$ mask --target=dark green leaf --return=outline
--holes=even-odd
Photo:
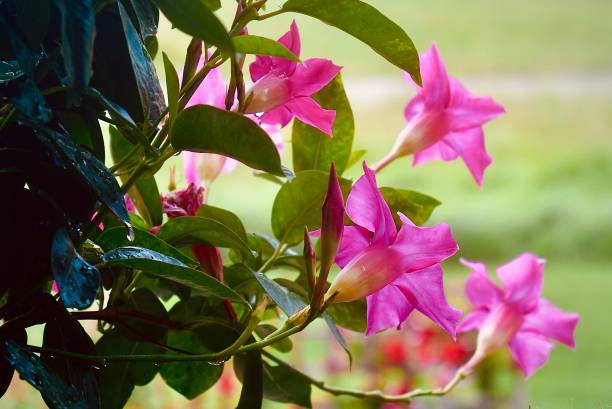
[[[270,345],[271,347],[276,349],[281,352],[286,353],[290,352],[293,347],[293,343],[290,338],[284,338]],[[277,330],[277,328],[269,324],[262,324],[257,327],[255,331],[256,331],[257,335],[263,339]]]
[[[122,409],[131,395],[135,385],[145,385],[151,381],[159,371],[154,362],[114,362],[100,369],[99,374],[100,380],[99,384],[102,404],[102,409]],[[147,355],[164,353],[161,348],[152,344],[144,342],[139,342],[126,338],[114,329],[105,333],[97,343],[96,348],[99,355]]]
[[[92,63],[95,27],[93,5],[92,0],[54,0],[56,5],[60,12],[61,17],[62,51],[64,66],[71,86],[77,96],[81,93],[84,88],[88,85],[92,72]]]
[[[46,313],[50,314],[52,318],[48,320],[45,326],[42,347],[89,355],[96,355],[96,350],[94,344],[79,322],[74,319],[63,307],[49,297],[50,301]],[[74,386],[88,409],[100,409],[100,398],[96,374],[91,364],[87,362],[49,354],[41,354],[42,361],[68,384]]]
[[[20,77],[24,74],[23,70],[20,68],[19,63],[15,60],[11,60],[7,61],[0,61],[0,84],[11,81]]]
[[[232,248],[238,249],[245,255],[251,257],[251,252],[242,231],[235,231],[229,226],[218,220],[196,216],[184,216],[170,219],[161,228],[157,236],[167,242],[177,245],[184,245],[202,243],[210,244],[217,247]]]
[[[138,32],[140,33],[141,39],[144,42],[155,37],[157,33],[159,18],[159,10],[152,4],[150,0],[122,0],[132,19],[134,26],[138,28]]]
[[[5,358],[4,354],[0,354],[0,398],[5,394],[9,387],[11,383],[13,376],[14,372],[14,368],[9,361]],[[27,334],[24,328],[15,330],[5,338],[10,339],[19,344],[23,345],[27,343]]]
[[[321,218],[321,209],[327,191],[328,181],[327,173],[316,170],[308,170],[306,171],[298,172],[293,180],[284,184],[276,195],[272,210],[272,230],[279,241],[291,245],[299,243],[303,238],[303,229],[306,225],[310,231],[320,228]],[[350,181],[341,178],[340,182],[345,198],[350,190]]]
[[[160,373],[167,385],[189,399],[193,399],[213,386],[221,376],[223,369],[223,363],[209,363],[201,361],[195,361],[191,362],[185,362],[165,363],[161,366]],[[167,344],[172,347],[195,354],[204,354],[212,352],[199,342],[197,335],[192,331],[169,331],[168,334]]]
[[[417,83],[421,83],[419,67],[419,57],[412,41],[401,27],[386,17],[375,8],[359,0],[288,0],[283,6],[284,10],[296,12],[313,17],[338,28],[359,39],[368,45],[375,51],[390,62],[403,70],[408,72]]]
[[[89,88],[86,93],[92,97],[107,110],[112,119],[120,124],[129,128],[134,129],[138,127],[128,112],[120,106],[111,101],[103,95],[95,88]]]
[[[366,327],[366,303],[362,300],[345,303],[336,303],[329,306],[326,311],[336,324],[344,328],[361,333],[365,333]]]
[[[127,227],[131,229],[129,216],[124,204],[123,195],[113,175],[109,172],[108,168],[90,153],[73,142],[71,138],[63,134],[41,127],[38,131],[38,135],[47,146],[52,149],[56,160],[55,165],[63,167],[67,169],[74,169],[100,201],[106,205]]]
[[[169,111],[170,120],[174,120],[178,110],[179,88],[179,80],[177,72],[172,63],[164,52],[162,52],[163,61],[164,65],[166,80],[167,96]]]
[[[69,308],[77,308],[81,309],[89,307],[95,299],[101,283],[100,273],[97,268],[86,261],[77,253],[71,240],[67,232],[64,228],[60,228],[55,234],[52,244],[51,253],[51,265],[54,276],[60,290],[60,297],[65,306]]]
[[[200,38],[206,42],[217,46],[225,51],[233,52],[233,46],[231,40],[227,31],[223,25],[210,9],[206,1],[202,0],[153,0],[168,19],[176,28],[194,37]]]
[[[140,341],[164,343],[166,338],[166,328],[125,314],[120,317],[120,321],[121,325],[118,327],[125,336]],[[158,298],[149,290],[145,288],[138,288],[130,294],[129,298],[125,306],[127,310],[145,314],[149,316],[155,317],[161,322],[168,320],[168,313]]]
[[[221,8],[221,0],[202,0],[202,1],[211,11],[215,11]]]
[[[246,242],[248,242],[245,229],[242,222],[238,216],[228,210],[204,204],[198,208],[196,215],[205,218],[212,219],[222,223],[239,236]]]
[[[131,60],[132,67],[145,117],[154,122],[161,114],[165,108],[164,96],[153,64],[146,48],[139,35],[136,31],[127,12],[122,3],[118,3],[119,12],[123,25],[125,37]]]
[[[51,8],[50,0],[20,0],[16,2],[16,12],[15,19],[22,32],[26,37],[28,43],[32,49],[36,48],[43,41],[48,28]]]
[[[265,37],[253,35],[242,35],[232,38],[232,40],[236,51],[243,54],[266,55],[285,58],[296,61],[300,61],[298,57],[290,51],[283,45],[278,42]]]
[[[337,172],[341,175],[346,168],[351,154],[354,132],[354,123],[353,114],[343,86],[341,74],[338,74],[333,80],[313,97],[325,109],[335,110],[336,116],[333,126],[333,138],[317,129],[298,120],[294,121],[292,133],[293,162],[295,171],[313,169],[328,171],[332,161],[335,161]]]
[[[188,266],[197,267],[198,263],[174,247],[147,231],[139,229],[134,229],[134,238],[132,242],[127,238],[125,230],[123,227],[106,228],[95,241],[100,246],[106,251],[108,251],[119,247],[132,246],[144,247],[157,252],[176,259]]]
[[[261,356],[261,351],[255,350],[245,354],[239,355],[234,358],[234,370],[243,383],[243,387],[241,391],[240,399],[236,409],[262,409],[264,389],[263,370],[263,364]],[[246,377],[243,375],[246,373]]]
[[[36,84],[32,79],[28,78],[25,82],[19,84],[19,94],[11,99],[20,114],[24,116],[29,122],[40,123],[44,123],[50,120],[52,115],[52,111],[45,101]]]
[[[67,111],[55,111],[66,131],[73,139],[76,143],[87,148],[102,162],[104,162],[105,154],[103,137],[99,122],[92,112],[82,105],[79,110]]]
[[[231,157],[255,169],[261,170],[281,176],[284,176],[278,152],[274,144],[266,132],[250,119],[240,114],[205,105],[196,105],[181,112],[175,120],[171,134],[172,145],[177,149],[199,152],[214,153]]]
[[[392,212],[396,225],[401,226],[401,222],[397,213],[399,211],[406,215],[411,221],[417,225],[422,225],[428,220],[435,208],[442,203],[427,195],[415,191],[403,189],[397,189],[389,187],[381,187],[380,190],[385,200],[388,204]]]
[[[89,409],[86,403],[72,385],[68,385],[57,375],[49,370],[39,357],[30,350],[15,343],[14,341],[9,340],[3,342],[4,353],[6,358],[20,375],[25,380],[38,390],[44,396],[46,400],[56,408],[69,409]]]
[[[180,261],[148,249],[135,247],[121,247],[112,250],[104,254],[103,261],[108,265],[118,264],[140,270],[178,283],[190,287],[207,295],[214,296],[223,299],[230,299],[241,302],[245,302],[238,294],[228,287],[214,278],[198,270],[193,269],[186,266]]]

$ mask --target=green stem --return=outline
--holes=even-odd
[[[271,256],[267,259],[265,263],[259,268],[258,272],[264,272],[268,270],[272,264],[278,257],[284,253],[287,248],[287,246],[285,243],[281,242],[275,249]]]
[[[406,393],[396,395],[390,394],[386,394],[379,390],[364,391],[356,389],[335,387],[326,384],[324,381],[316,379],[296,369],[267,351],[261,353],[274,362],[285,365],[290,368],[293,372],[297,374],[319,389],[336,396],[350,396],[363,399],[373,399],[382,402],[395,402],[410,403],[414,398],[424,396],[444,396],[453,390],[467,375],[461,369],[456,372],[454,377],[443,388],[429,389],[415,389]]]
[[[16,107],[13,105],[9,110],[0,123],[0,133],[10,124],[17,111]]]
[[[286,12],[286,10],[282,9],[280,9],[275,11],[260,15],[254,18],[259,21],[265,20],[267,19]]]

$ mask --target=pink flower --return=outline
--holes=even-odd
[[[246,113],[263,113],[260,118],[261,123],[278,124],[282,127],[286,126],[294,116],[327,134],[332,136],[332,126],[335,119],[335,111],[323,109],[311,96],[325,86],[337,75],[342,68],[333,64],[330,60],[317,58],[309,59],[300,64],[296,62],[285,58],[265,56],[257,56],[255,61],[249,67],[252,80],[254,84],[249,93],[252,98],[246,109]],[[298,57],[301,46],[299,31],[294,20],[288,33],[282,36],[278,41]]]
[[[184,171],[185,177],[187,182],[197,185],[203,185],[208,189],[214,180],[222,173],[228,173],[235,169],[236,164],[235,160],[224,156],[215,154],[184,151],[182,154]],[[225,109],[225,100],[227,92],[227,88],[221,72],[219,68],[215,68],[210,71],[187,104],[186,107],[201,104],[214,106],[221,109]],[[282,136],[277,125],[261,124],[262,129],[267,133],[275,144],[280,154],[283,148]],[[203,67],[203,60],[198,64],[198,69]],[[255,116],[249,116],[251,119],[256,120]]]
[[[465,163],[478,185],[482,185],[484,171],[492,161],[485,148],[483,124],[506,112],[504,108],[489,97],[474,97],[455,79],[448,75],[435,43],[428,51],[421,55],[420,59],[423,88],[419,87],[407,76],[407,80],[417,88],[417,94],[406,106],[404,114],[408,123],[399,135],[390,153],[374,169],[378,171],[399,157],[414,154],[413,165],[425,163],[435,159],[450,161],[460,156]]]
[[[342,268],[328,290],[326,298],[336,294],[332,302],[347,302],[367,297],[367,335],[395,326],[399,329],[414,308],[428,317],[444,329],[454,338],[456,326],[462,313],[448,304],[443,290],[443,273],[440,262],[456,253],[458,248],[448,225],[442,224],[432,227],[417,227],[405,216],[399,212],[403,225],[398,233],[390,210],[377,187],[374,172],[363,163],[364,174],[354,185],[346,203],[346,212],[355,225],[345,227],[335,262]]]
[[[135,205],[132,199],[131,198],[128,194],[125,194],[124,197],[124,203],[128,212],[130,212],[135,213],[137,210]]]
[[[180,190],[175,190],[168,193],[162,197],[163,212],[167,214],[169,217],[192,216],[196,215],[198,209],[204,202],[204,188],[193,183],[190,183],[187,188]]]
[[[489,354],[508,345],[514,359],[526,377],[530,376],[546,362],[553,345],[548,339],[553,339],[570,347],[575,348],[574,332],[579,320],[579,315],[560,310],[547,300],[541,297],[544,261],[529,253],[525,253],[497,269],[497,273],[505,288],[500,288],[489,279],[485,264],[462,260],[463,264],[470,268],[472,272],[466,281],[466,293],[475,310],[466,316],[459,328],[460,333],[479,328],[476,353],[464,367],[470,373],[481,360]]]

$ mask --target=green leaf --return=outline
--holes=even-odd
[[[162,226],[158,234],[159,238],[167,242],[177,245],[176,246],[203,243],[210,244],[217,247],[232,248],[239,249],[245,256],[252,257],[246,238],[240,230],[236,231],[231,228],[234,226],[229,226],[218,220],[196,216],[184,216],[180,217],[172,218]]]
[[[363,149],[357,149],[359,150],[352,151],[346,164],[345,170],[351,167],[360,161],[361,158],[365,155],[367,151]]]
[[[239,236],[244,242],[248,242],[245,229],[242,222],[238,216],[228,210],[205,204],[202,204],[197,211],[196,216],[209,219],[212,219],[222,223]]]
[[[164,327],[126,315],[120,315],[120,324],[118,328],[124,336],[135,339],[137,341],[142,341],[164,343],[166,338],[167,331]],[[158,298],[149,290],[145,288],[138,288],[130,293],[125,308],[131,311],[134,311],[158,318],[162,322],[168,320],[168,313]]]
[[[162,52],[164,66],[166,78],[167,97],[169,110],[169,116],[173,121],[178,111],[179,87],[179,80],[177,72],[172,63],[164,52]]]
[[[202,0],[152,0],[175,27],[191,36],[199,38],[210,44],[216,45],[221,49],[228,52],[234,51],[231,39],[227,31],[221,22],[214,14],[208,6],[209,2]]]
[[[124,0],[124,4],[129,13],[135,27],[137,28],[143,42],[145,42],[155,37],[157,33],[159,20],[159,10],[152,4],[150,0]]]
[[[408,72],[417,83],[421,83],[418,54],[412,41],[402,28],[382,14],[375,8],[364,2],[357,0],[289,0],[282,5],[284,10],[291,11],[311,16],[340,29],[364,42],[380,55],[401,69]]]
[[[214,278],[201,271],[190,268],[186,266],[178,260],[172,258],[148,249],[135,247],[121,247],[112,250],[104,254],[103,260],[106,265],[121,265],[132,268],[167,279],[192,288],[203,293],[203,294],[223,299],[229,299],[240,302],[245,302],[236,292]]]
[[[137,128],[136,124],[128,112],[120,106],[111,101],[103,95],[96,89],[91,87],[87,89],[87,94],[89,95],[106,109],[113,120],[126,127],[133,129]]]
[[[114,227],[105,229],[95,241],[101,247],[106,251],[108,251],[119,247],[132,246],[144,247],[157,252],[176,259],[188,266],[193,267],[198,267],[198,263],[174,247],[147,231],[141,229],[135,228],[133,241],[128,240],[124,227]]]
[[[328,174],[318,170],[305,170],[297,173],[295,178],[282,186],[275,198],[272,210],[272,229],[276,238],[280,241],[289,245],[294,245],[302,241],[304,225],[308,227],[310,231],[320,228],[321,218],[321,209],[327,191],[328,181]],[[340,181],[344,196],[346,197],[350,188],[350,181],[342,178]]]
[[[48,29],[51,7],[50,0],[21,0],[17,3],[15,19],[23,34],[26,38],[28,43],[32,49],[36,49],[39,45],[43,41]]]
[[[68,133],[77,144],[87,148],[102,162],[104,162],[105,156],[105,150],[103,137],[99,122],[94,113],[82,104],[80,109],[65,111],[56,110],[55,113]]]
[[[401,227],[401,222],[397,213],[399,211],[406,215],[411,221],[417,225],[422,225],[428,220],[435,208],[441,204],[441,202],[427,195],[415,191],[403,189],[397,189],[389,187],[381,187],[380,190],[385,200],[388,204],[392,212],[396,225]]]
[[[167,385],[184,396],[188,399],[193,399],[210,388],[217,382],[221,375],[223,370],[223,364],[214,363],[214,364],[201,361],[188,362],[183,362],[165,363],[161,366],[160,373]],[[169,331],[167,342],[169,346],[196,354],[204,354],[212,352],[199,342],[197,335],[192,331]],[[168,352],[166,355],[175,354]]]
[[[101,282],[100,273],[98,269],[83,259],[79,253],[77,253],[67,231],[62,226],[55,234],[53,238],[51,250],[51,267],[56,281],[60,290],[60,297],[64,305],[68,308],[77,308],[81,309],[89,307],[96,298]]]
[[[280,352],[287,353],[291,351],[293,347],[293,343],[290,338],[283,338],[270,345],[273,349],[274,348]],[[269,324],[262,324],[257,327],[255,331],[259,337],[260,336],[263,339],[277,330],[277,328]]]
[[[329,306],[326,311],[336,324],[344,328],[361,333],[365,333],[366,327],[366,303],[362,300],[345,303],[336,303]]]
[[[15,372],[14,368],[4,355],[0,355],[0,398],[5,394],[9,387],[13,378],[14,372]],[[20,328],[14,330],[9,334],[7,334],[5,339],[9,339],[21,345],[27,344],[27,334],[25,329]]]
[[[64,65],[71,87],[77,95],[88,85],[92,72],[91,62],[93,57],[93,52],[95,27],[93,5],[92,0],[53,0],[60,12],[61,20],[62,50]]]
[[[342,174],[347,167],[351,152],[354,134],[354,120],[352,111],[342,83],[341,74],[338,74],[334,79],[313,97],[325,109],[335,110],[336,116],[333,126],[333,137],[330,137],[316,128],[306,124],[296,119],[293,124],[292,133],[293,163],[295,171],[313,169],[328,171],[332,161],[335,161],[338,174]]]
[[[231,157],[243,163],[252,168],[264,171],[284,177],[278,152],[274,144],[266,132],[250,119],[240,114],[205,105],[196,105],[185,110],[178,114],[171,131],[172,145],[179,150],[213,153]]]
[[[298,62],[301,60],[283,45],[278,42],[268,38],[254,35],[240,35],[231,39],[237,52],[244,54],[265,55],[286,58]]]
[[[100,369],[99,374],[100,393],[102,402],[102,409],[122,409],[131,395],[135,385],[146,385],[154,378],[158,371],[158,367],[152,362],[115,362]],[[117,330],[111,330],[106,332],[95,346],[99,355],[147,355],[164,353],[162,348],[149,343],[135,341],[121,335]]]
[[[261,351],[255,350],[247,353],[235,356],[233,361],[234,371],[243,384],[239,401],[236,409],[261,409],[263,404],[264,387],[263,372],[263,364],[261,356]],[[249,342],[254,342],[252,336]],[[243,376],[246,372],[247,376]]]

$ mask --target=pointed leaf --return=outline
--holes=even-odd
[[[286,58],[295,61],[300,61],[299,58],[280,43],[274,40],[264,37],[253,35],[240,35],[231,39],[237,52],[244,54],[265,55]]]
[[[178,111],[179,87],[179,81],[177,72],[172,63],[163,51],[162,54],[166,78],[167,98],[169,110],[169,116],[173,121]]]
[[[266,132],[250,119],[240,114],[223,110],[208,105],[196,105],[181,112],[175,120],[171,133],[172,145],[179,150],[213,153],[231,157],[255,169],[262,170],[280,176],[284,176],[278,152],[274,144]]]
[[[289,0],[282,5],[284,10],[291,11],[311,16],[340,29],[364,42],[380,55],[396,66],[409,73],[416,82],[420,84],[419,57],[413,43],[404,30],[373,7],[366,3],[359,0]]]
[[[380,190],[385,200],[388,204],[392,212],[396,225],[401,226],[402,223],[397,214],[398,211],[406,215],[411,221],[417,225],[422,225],[428,220],[435,208],[442,203],[432,197],[415,191],[404,189],[397,189],[389,187],[381,187]]]

